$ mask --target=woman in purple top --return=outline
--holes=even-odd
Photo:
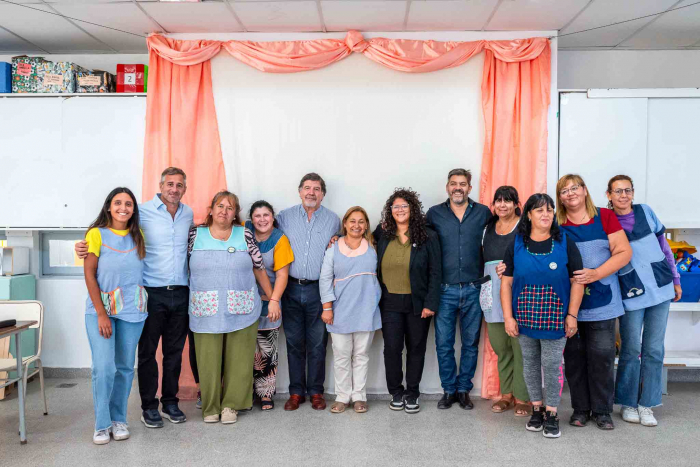
[[[632,179],[625,175],[617,175],[608,182],[607,194],[609,201],[609,208],[613,209],[632,247],[633,255],[630,263],[619,271],[619,279],[625,314],[619,318],[620,322],[621,345],[615,391],[615,403],[621,405],[621,415],[624,421],[650,426],[658,425],[651,408],[661,405],[662,391],[661,387],[664,352],[664,340],[671,299],[678,301],[681,297],[680,277],[675,267],[673,255],[665,238],[665,228],[648,205],[633,204],[634,190]]]

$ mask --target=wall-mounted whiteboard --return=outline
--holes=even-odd
[[[97,215],[107,194],[117,186],[128,186],[140,201],[145,125],[146,98],[140,97],[80,97],[67,98],[59,97],[33,98],[0,98],[0,227],[54,228],[87,227]]]
[[[608,203],[605,193],[609,179],[616,174],[628,174],[634,181],[636,202],[649,204],[668,228],[700,228],[700,206],[697,202],[697,186],[700,173],[700,132],[697,127],[700,120],[700,98],[655,98],[651,97],[589,98],[587,93],[561,92],[560,97],[560,120],[559,177],[568,173],[578,173],[583,177],[597,206],[604,206]]]

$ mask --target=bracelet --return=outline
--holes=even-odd
[[[331,308],[324,308],[321,310],[326,311],[333,311],[333,309]]]
[[[577,316],[570,313],[567,313],[567,316],[570,316],[577,320],[578,319]]]
[[[271,301],[278,302],[279,304],[279,300],[271,298],[268,300]]]

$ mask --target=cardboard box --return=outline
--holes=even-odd
[[[5,62],[0,62],[0,93],[12,93],[12,64]]]
[[[86,71],[85,69],[70,62],[56,62],[44,61],[38,68],[37,77],[38,81],[37,86],[37,92],[42,93],[76,93],[76,72]]]
[[[88,70],[86,71],[80,71],[76,72],[76,93],[111,93],[116,91],[116,76],[110,73],[100,70]]]
[[[12,93],[33,93],[37,92],[38,80],[38,75],[40,66],[45,60],[41,57],[29,57],[25,55],[23,56],[17,56],[12,58]]]
[[[0,275],[6,276],[10,276],[22,274],[27,274],[29,271],[29,247],[3,247],[0,251]]]
[[[147,92],[148,69],[148,65],[139,65],[117,64],[117,81],[116,92],[121,93],[143,92]]]

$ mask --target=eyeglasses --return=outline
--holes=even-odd
[[[624,194],[628,195],[628,196],[633,194],[634,193],[634,189],[632,188],[627,188],[623,189],[616,189],[612,191],[612,193],[619,197],[620,196],[624,193]]]
[[[408,204],[404,204],[402,205],[395,205],[391,206],[391,209],[394,211],[406,210],[409,209],[409,205]]]
[[[579,185],[574,185],[569,188],[561,190],[559,193],[562,197],[566,196],[570,193],[575,194],[573,193],[577,193],[581,188],[582,187]]]

